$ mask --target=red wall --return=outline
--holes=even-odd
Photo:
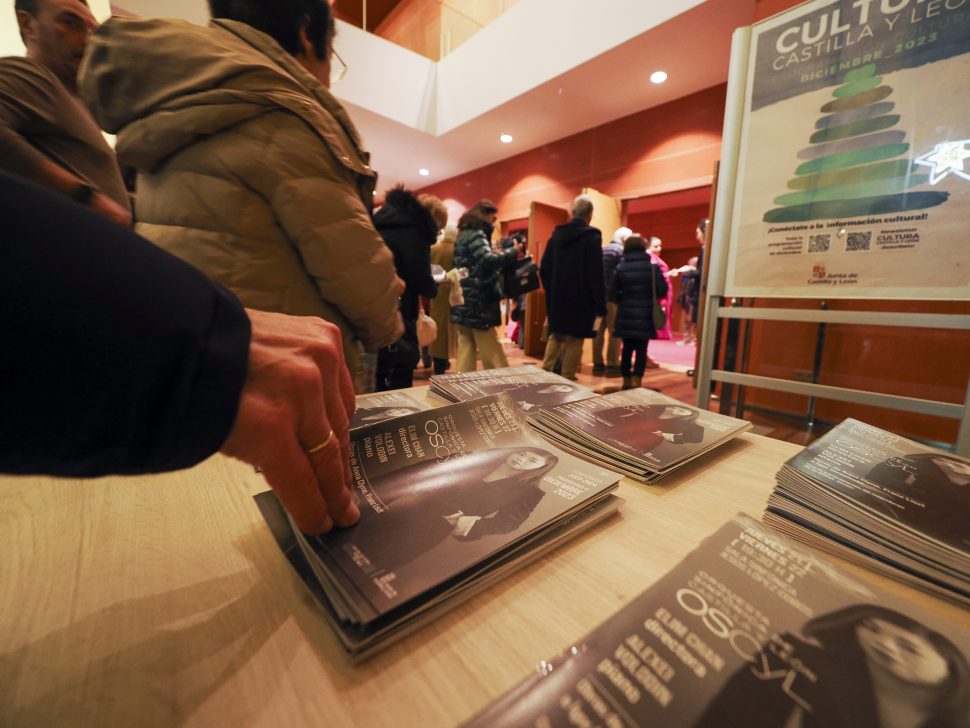
[[[727,85],[718,85],[659,107],[632,115],[568,137],[422,189],[450,202],[449,207],[466,208],[485,196],[497,203],[501,221],[528,216],[530,203],[536,201],[567,208],[572,199],[585,187],[592,187],[605,194],[620,198],[631,198],[711,184],[714,163],[719,157]]]
[[[627,200],[623,216],[628,226],[644,234],[656,234],[665,241],[664,259],[675,267],[695,252],[691,237],[697,220],[706,215],[707,207],[703,200],[684,198],[711,184],[714,162],[719,158],[726,85],[720,85],[659,107],[585,131],[426,188],[456,208],[466,208],[482,197],[492,198],[500,208],[499,218],[506,221],[527,217],[532,200],[566,208],[583,187],[594,187],[602,193]],[[970,337],[964,332],[883,327],[829,326],[821,366],[819,383],[959,403],[963,402],[970,373]],[[817,325],[757,321],[751,325],[747,372],[796,380],[812,369]],[[830,401],[818,402],[817,417],[837,421],[849,415],[899,433],[950,443],[956,438],[958,421]],[[970,303],[844,301],[831,303],[831,309],[970,313]],[[748,389],[747,402],[800,415],[806,413],[807,398],[764,390]],[[755,21],[797,5],[800,0],[759,0]],[[819,301],[789,300],[757,301],[762,306],[819,308]]]

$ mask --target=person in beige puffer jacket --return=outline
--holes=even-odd
[[[404,285],[396,276],[392,256],[373,226],[370,213],[376,178],[353,122],[328,89],[334,24],[328,3],[304,0],[308,14],[298,11],[281,43],[245,22],[215,18],[207,28],[173,20],[109,20],[91,37],[78,84],[83,98],[104,130],[117,134],[117,150],[122,163],[137,169],[136,232],[192,264],[234,292],[247,307],[296,315],[319,316],[340,326],[347,365],[356,380],[361,345],[372,351],[397,341],[403,330],[397,304]],[[293,11],[277,9],[270,0],[249,0],[258,19]]]

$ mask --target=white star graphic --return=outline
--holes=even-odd
[[[970,181],[970,173],[964,171],[964,160],[970,158],[970,149],[967,148],[970,143],[970,139],[959,141],[945,141],[939,144],[931,151],[914,160],[916,164],[933,167],[930,178],[930,184],[934,185],[952,173]]]

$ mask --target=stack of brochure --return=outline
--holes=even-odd
[[[419,401],[400,391],[390,391],[386,392],[358,395],[356,399],[356,409],[350,427],[354,429],[397,417],[405,416],[430,409],[430,405]]]
[[[529,423],[546,437],[574,454],[619,471],[640,482],[651,483],[693,459],[724,443],[752,426],[749,422],[692,407],[648,389],[638,388],[544,409]]]
[[[857,420],[848,419],[790,460],[778,471],[776,488],[769,500],[765,521],[809,544],[958,601],[970,605],[970,460],[916,443]]]
[[[351,470],[361,515],[358,524],[317,537],[300,534],[270,491],[257,496],[258,505],[284,553],[320,604],[352,658],[363,658],[410,631],[617,510],[620,500],[611,494],[621,476],[571,457],[535,437],[507,395],[493,396],[388,420],[351,431]]]
[[[748,517],[740,514],[703,542],[674,569],[582,640],[540,665],[533,675],[465,724],[467,728],[526,726],[663,726],[667,728],[704,728],[802,726],[853,728],[896,725],[925,726],[967,726],[970,713],[968,665],[970,658],[970,633],[961,625],[943,620],[861,582]]]
[[[461,402],[501,392],[507,393],[520,410],[530,416],[538,413],[541,409],[560,404],[586,399],[596,395],[592,390],[560,376],[532,365],[521,366],[433,376],[430,381],[431,392],[451,402]]]

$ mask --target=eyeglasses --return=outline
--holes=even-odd
[[[331,84],[338,82],[343,79],[347,71],[347,65],[337,51],[333,48],[331,58],[331,63],[330,80]]]

